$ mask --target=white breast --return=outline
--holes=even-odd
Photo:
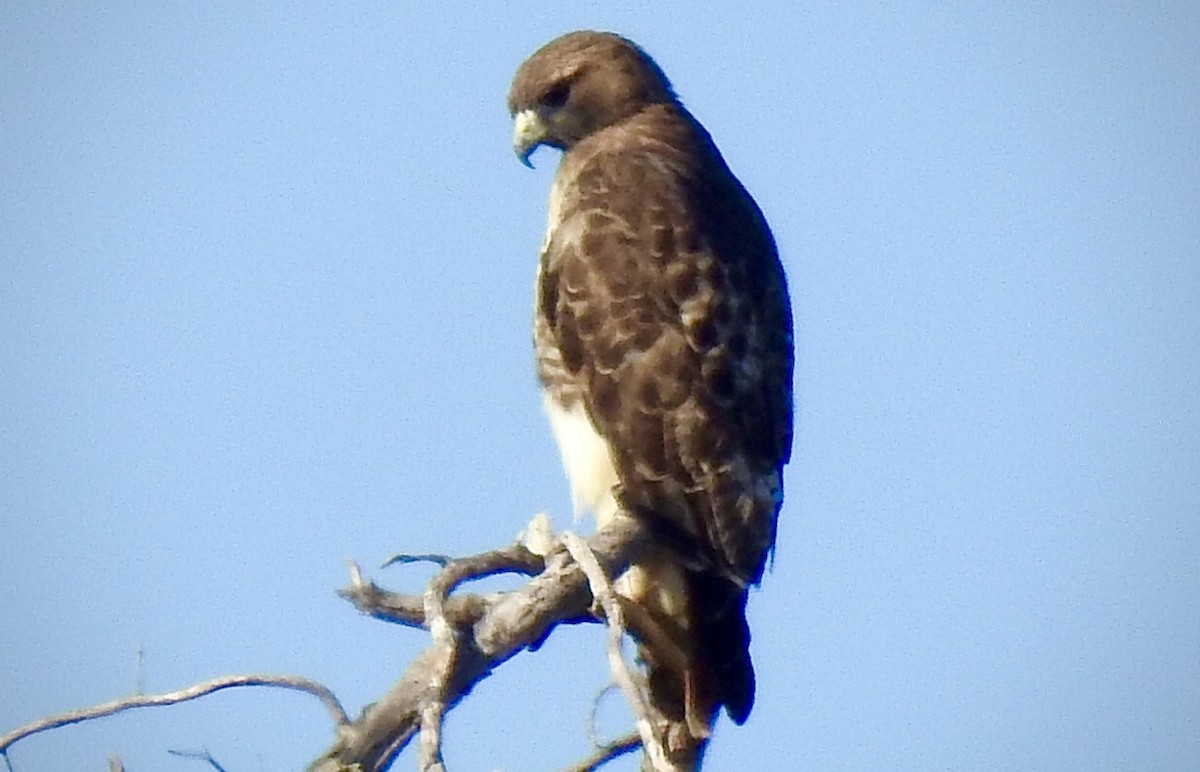
[[[543,401],[570,485],[576,518],[590,513],[595,519],[597,527],[603,527],[617,511],[614,489],[619,480],[607,441],[597,433],[580,401],[567,409],[548,394],[543,394]]]
[[[618,479],[608,444],[596,431],[580,401],[568,409],[544,392],[543,401],[571,488],[576,519],[590,513],[595,519],[597,528],[603,528],[619,511],[614,492]],[[686,610],[687,599],[684,580],[680,569],[669,561],[657,561],[650,564],[632,566],[614,584],[618,593],[676,619],[684,628],[688,626]]]

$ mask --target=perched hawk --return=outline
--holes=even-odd
[[[758,206],[731,172],[708,133],[678,100],[661,68],[633,42],[613,34],[583,31],[567,34],[538,49],[518,70],[507,102],[515,121],[515,150],[524,163],[539,144],[564,151],[550,194],[548,225],[537,278],[534,334],[538,374],[577,510],[591,511],[600,527],[621,510],[644,522],[664,547],[657,557],[632,569],[619,587],[633,602],[673,631],[684,653],[683,665],[642,641],[653,701],[675,721],[685,721],[699,750],[721,705],[737,724],[747,719],[755,694],[745,610],[748,588],[760,581],[774,541],[782,494],[782,471],[792,444],[792,323],[785,279],[770,230]]]

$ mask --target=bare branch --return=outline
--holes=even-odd
[[[309,768],[323,772],[370,772],[386,769],[402,749],[423,729],[421,767],[430,772],[443,770],[439,735],[443,716],[498,665],[525,648],[536,649],[558,624],[596,621],[585,570],[563,549],[548,547],[548,524],[535,518],[528,534],[509,547],[468,558],[449,560],[422,596],[390,593],[364,579],[358,565],[350,563],[351,586],[340,594],[365,613],[400,624],[429,627],[435,639],[385,695],[351,722],[332,691],[315,681],[297,676],[258,674],[220,677],[173,692],[156,695],[137,694],[92,707],[43,718],[0,736],[0,756],[11,771],[7,749],[20,740],[37,733],[138,708],[174,704],[238,686],[267,686],[303,691],[319,698],[337,725],[337,736],[331,748]],[[645,528],[630,517],[618,517],[588,541],[575,544],[577,554],[585,554],[598,595],[614,597],[607,589],[607,576],[619,576],[632,563],[641,561],[654,550]],[[507,572],[537,574],[520,589],[502,593],[449,595],[460,584],[480,577]],[[642,740],[626,738],[598,749],[579,769],[594,768],[639,746]],[[611,634],[619,642],[623,629],[619,606],[606,614],[617,621]],[[176,754],[199,758],[220,769],[211,756],[172,751]]]
[[[429,585],[423,597],[424,615],[438,654],[431,675],[432,683],[420,708],[420,769],[424,772],[436,772],[444,768],[441,747],[441,734],[442,718],[447,708],[445,700],[449,682],[458,656],[459,640],[456,631],[447,620],[444,609],[445,601],[459,574],[452,573],[449,562],[443,571]]]
[[[426,627],[425,618],[424,599],[422,595],[389,592],[368,580],[361,581],[338,591],[338,595],[353,604],[358,610],[379,620],[411,627],[422,628]],[[462,594],[447,599],[444,608],[445,615],[454,627],[469,627],[481,617],[497,596],[482,596],[474,594]]]
[[[471,594],[447,597],[452,591],[465,582],[503,573],[516,573],[528,576],[537,575],[545,569],[545,559],[531,551],[521,542],[506,547],[470,557],[451,559],[438,556],[417,556],[413,559],[431,559],[435,557],[445,567],[433,580],[443,597],[443,607],[446,618],[455,629],[469,627],[475,623],[498,596],[482,596]],[[349,566],[351,577],[350,586],[337,592],[340,596],[354,604],[360,611],[381,620],[413,627],[427,627],[425,595],[388,592],[364,577],[356,563],[351,562]],[[391,558],[385,564],[396,562],[398,558]]]
[[[433,581],[443,596],[447,596],[463,583],[489,576],[504,573],[516,573],[528,576],[535,576],[545,570],[545,557],[532,553],[524,544],[516,543],[506,547],[472,556],[450,560]]]
[[[562,535],[564,545],[585,573],[593,596],[602,606],[606,618],[608,633],[607,649],[610,669],[614,679],[625,695],[634,714],[638,733],[648,761],[655,772],[680,772],[680,768],[665,755],[666,741],[662,728],[668,723],[654,709],[646,697],[646,688],[632,671],[625,659],[622,647],[626,631],[622,609],[607,575],[587,543],[574,533],[567,532]]]
[[[637,732],[633,732],[612,742],[598,746],[593,754],[565,770],[565,772],[592,772],[601,766],[626,754],[635,751],[643,745],[640,736]]]
[[[66,712],[44,718],[21,727],[0,737],[0,754],[20,740],[41,732],[84,721],[100,718],[136,708],[177,704],[229,688],[254,686],[283,688],[308,693],[318,698],[339,727],[347,726],[350,722],[343,708],[331,690],[316,681],[301,676],[260,674],[251,674],[216,678],[180,690],[158,695],[136,695],[108,702],[89,708]]]
[[[184,751],[168,749],[168,753],[175,756],[203,761],[219,772],[226,772],[225,768],[220,765],[210,753],[207,749],[200,751]]]
[[[455,597],[444,604],[443,611],[449,624],[457,631],[456,651],[444,680],[438,674],[447,661],[445,642],[436,642],[419,655],[393,687],[350,725],[342,729],[332,747],[309,768],[319,772],[332,772],[357,766],[365,772],[385,769],[419,731],[423,708],[437,698],[448,711],[496,667],[526,647],[535,648],[556,625],[588,618],[591,596],[583,570],[562,551],[547,556],[544,570],[519,589],[484,599],[482,614],[468,626],[455,625],[450,612]],[[645,528],[630,517],[617,517],[587,542],[608,575],[620,575],[630,563],[643,559],[653,548]],[[361,596],[361,586],[342,593],[347,597]]]

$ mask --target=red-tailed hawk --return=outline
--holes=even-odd
[[[534,334],[538,375],[577,509],[591,512],[601,527],[620,510],[644,522],[664,545],[659,556],[631,570],[619,587],[650,616],[673,625],[686,655],[682,673],[643,640],[652,699],[671,718],[691,726],[696,758],[720,706],[739,724],[748,717],[755,694],[745,610],[748,587],[759,582],[773,544],[782,496],[782,470],[792,446],[793,328],[785,279],[772,236],[760,209],[729,169],[705,128],[681,105],[661,68],[633,42],[613,34],[584,31],[564,35],[535,52],[518,70],[507,101],[515,122],[515,149],[524,163],[539,144],[564,151],[550,194],[548,229],[539,259]]]

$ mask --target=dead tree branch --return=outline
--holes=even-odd
[[[619,577],[631,563],[642,561],[653,549],[647,530],[634,519],[620,516],[588,540],[568,536],[569,551],[550,537],[547,520],[535,519],[527,536],[511,546],[467,558],[445,560],[439,556],[397,556],[388,563],[431,561],[444,567],[419,596],[387,592],[364,578],[357,565],[350,564],[351,586],[339,593],[363,612],[382,620],[431,630],[433,641],[386,694],[351,722],[335,695],[326,686],[301,676],[254,674],[220,677],[172,692],[154,695],[137,694],[91,707],[43,718],[0,736],[0,756],[8,763],[7,749],[20,740],[41,732],[142,707],[172,705],[233,687],[256,686],[287,688],[318,697],[338,727],[333,745],[309,767],[316,772],[373,772],[386,769],[414,737],[421,737],[419,763],[428,772],[443,770],[440,737],[442,717],[498,666],[525,648],[536,649],[558,624],[600,621],[592,603],[594,594],[610,626],[610,656],[626,691],[638,689],[619,649],[624,630],[621,610],[607,577]],[[661,728],[637,693],[629,695],[642,733],[597,747],[594,753],[572,769],[591,770],[639,747],[662,747]],[[517,590],[488,594],[450,593],[466,581],[501,573],[519,573],[533,577]]]
[[[575,561],[583,569],[593,596],[603,610],[608,631],[607,651],[611,673],[617,685],[625,695],[634,714],[642,746],[645,750],[647,765],[655,772],[682,772],[667,756],[664,750],[667,746],[665,732],[667,720],[653,708],[645,696],[647,689],[642,678],[631,669],[625,659],[623,648],[626,631],[624,616],[609,578],[586,542],[574,534],[568,533],[563,536],[564,545]]]
[[[594,753],[568,769],[564,772],[592,772],[605,764],[642,747],[642,741],[640,736],[636,731],[609,743],[598,746]]]
[[[38,733],[80,722],[104,717],[136,708],[171,705],[190,700],[232,687],[274,687],[300,691],[318,697],[339,728],[347,725],[351,722],[336,697],[326,686],[305,677],[290,675],[251,674],[216,678],[176,691],[155,695],[135,695],[91,707],[50,716],[18,728],[0,737],[0,754],[4,753],[18,741]]]
[[[333,745],[309,767],[312,772],[383,771],[420,731],[434,709],[438,720],[496,667],[525,648],[536,648],[559,623],[594,619],[590,611],[592,597],[584,570],[561,548],[545,556],[544,569],[518,590],[487,596],[445,597],[445,593],[465,580],[500,570],[525,570],[513,568],[471,572],[467,568],[521,565],[536,570],[539,559],[521,544],[504,550],[475,557],[447,563],[446,573],[433,580],[442,599],[429,602],[430,593],[412,598],[386,593],[353,573],[352,586],[340,593],[366,614],[410,625],[433,626],[443,624],[452,634],[441,633],[382,698],[366,708],[352,724],[343,727]],[[607,576],[619,576],[631,563],[641,560],[653,549],[645,528],[631,518],[620,516],[586,542]],[[441,752],[425,751],[421,763],[437,764]]]

